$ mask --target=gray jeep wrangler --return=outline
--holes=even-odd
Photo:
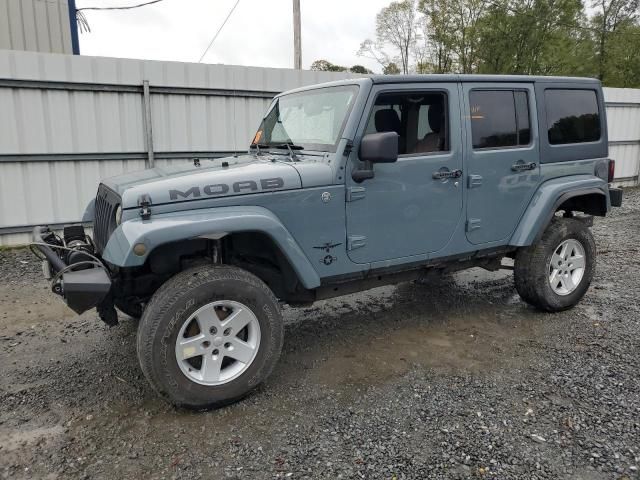
[[[607,127],[601,83],[593,79],[503,76],[427,75],[423,76],[380,76],[316,85],[284,93],[274,98],[246,154],[142,171],[102,181],[84,219],[93,223],[93,240],[79,224],[66,227],[61,237],[45,226],[34,229],[34,242],[52,279],[52,288],[77,313],[96,307],[101,319],[111,325],[118,322],[115,308],[138,320],[137,351],[143,372],[157,392],[176,405],[197,408],[221,406],[244,397],[270,374],[284,344],[280,302],[295,306],[384,285],[476,266],[491,270],[503,269],[502,258],[513,258],[515,286],[523,301],[551,313],[573,307],[588,290],[595,269],[596,249],[590,229],[593,216],[603,216],[623,199],[621,190],[608,187],[614,176],[614,162],[608,158]]]

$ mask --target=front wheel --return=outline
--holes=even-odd
[[[231,266],[200,266],[180,273],[163,285],[154,295],[143,313],[138,330],[138,356],[143,372],[156,391],[175,405],[198,409],[217,407],[239,400],[261,383],[271,372],[279,357],[283,341],[283,324],[277,300],[267,286],[260,279],[245,271]]]
[[[591,232],[584,222],[578,220],[565,218],[555,218],[545,231],[539,242],[534,245],[522,249],[516,254],[514,276],[516,288],[522,299],[540,309],[551,312],[566,310],[576,305],[585,294],[589,287],[595,271],[596,259],[596,246]]]

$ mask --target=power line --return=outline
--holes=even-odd
[[[76,9],[76,13],[85,10],[128,10],[146,6],[164,1],[165,0],[153,0],[135,5],[126,6],[104,7],[85,7]]]
[[[199,63],[201,63],[203,59],[211,47],[231,16],[235,10],[240,1],[241,0],[237,0],[222,24],[217,31],[210,42],[208,46],[203,53],[200,58],[198,62]]]

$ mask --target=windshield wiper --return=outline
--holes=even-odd
[[[284,150],[288,150],[291,161],[297,161],[297,157],[294,151],[299,150],[304,150],[304,147],[296,145],[291,142],[287,142],[285,143],[277,144],[257,143],[253,143],[250,145],[250,149],[256,149],[256,155],[262,155],[262,149],[267,149],[272,148]]]
[[[297,156],[294,151],[295,150],[304,150],[304,147],[297,145],[296,145],[291,142],[287,142],[282,144],[274,145],[273,146],[278,149],[287,149],[289,152],[291,161],[297,161]]]
[[[250,149],[256,149],[256,153],[257,155],[261,155],[262,152],[261,151],[262,148],[267,149],[271,146],[269,144],[261,143],[253,143],[250,145]]]

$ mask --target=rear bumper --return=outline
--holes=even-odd
[[[60,245],[55,243],[55,238],[47,226],[36,226],[33,231],[34,246],[44,257],[43,272],[48,271],[53,273],[53,279],[52,288],[53,292],[61,296],[69,307],[77,313],[80,314],[99,305],[108,295],[112,285],[109,273],[105,267],[101,267],[85,268],[81,270],[73,270],[75,264],[68,265],[64,260],[64,256],[59,254],[63,250]]]
[[[620,207],[622,204],[623,190],[619,188],[609,188],[609,194],[610,202],[612,207]]]

